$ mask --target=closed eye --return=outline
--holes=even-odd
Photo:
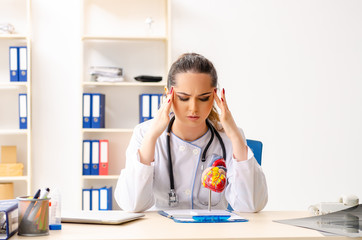
[[[179,95],[176,96],[178,97],[180,101],[187,101],[191,98],[187,97],[183,97]],[[210,98],[210,96],[208,96],[206,97],[198,98],[200,101],[205,102],[209,100]]]
[[[182,101],[188,101],[190,99],[188,98],[183,97],[179,96],[178,96],[179,100]]]
[[[205,102],[209,100],[210,98],[210,96],[203,98],[199,98],[199,100]]]

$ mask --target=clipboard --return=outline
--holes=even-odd
[[[230,211],[222,210],[215,210],[209,211],[205,209],[178,209],[176,210],[164,210],[158,211],[159,214],[165,217],[169,218],[178,223],[218,223],[239,222],[248,222],[248,219],[242,217]]]

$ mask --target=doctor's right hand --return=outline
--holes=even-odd
[[[156,142],[158,138],[164,131],[167,127],[170,119],[169,115],[171,107],[173,100],[173,86],[168,94],[165,101],[160,107],[154,119],[153,120],[152,124],[147,132],[144,137],[140,148],[139,149],[140,162],[147,165],[151,165],[154,160],[154,155]]]
[[[154,118],[153,122],[149,131],[156,137],[158,138],[164,131],[167,127],[170,120],[170,119],[169,115],[173,100],[173,86],[170,91],[167,95],[166,99],[162,105],[160,107],[155,117]]]

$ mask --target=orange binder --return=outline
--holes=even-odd
[[[99,140],[99,175],[108,175],[108,170],[109,148],[109,140]]]

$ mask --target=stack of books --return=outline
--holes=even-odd
[[[92,81],[101,82],[120,82],[124,81],[123,74],[123,70],[122,68],[114,67],[107,67],[95,66],[91,66],[90,69],[91,79]]]

